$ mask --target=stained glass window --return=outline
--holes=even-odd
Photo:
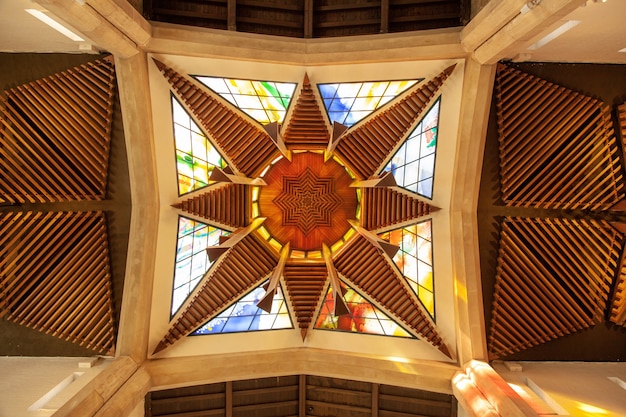
[[[402,81],[368,82],[345,83],[331,84],[318,84],[319,91],[331,123],[336,121],[347,126],[353,125],[421,80],[404,80]]]
[[[433,319],[435,318],[434,294],[433,261],[431,219],[417,224],[383,233],[378,235],[383,239],[400,248],[393,260],[400,271],[407,280],[411,287]]]
[[[265,330],[286,329],[293,327],[282,291],[279,285],[273,298],[272,309],[269,313],[256,306],[266,293],[262,285],[261,285],[240,299],[229,307],[224,311],[191,334],[197,335],[223,333],[244,332]]]
[[[174,133],[176,152],[176,162],[178,181],[178,190],[179,196],[204,187],[214,182],[209,181],[210,174],[214,167],[225,168],[227,164],[221,155],[204,134],[174,96],[171,97],[174,126]]]
[[[195,77],[216,93],[262,124],[268,124],[274,122],[282,123],[284,119],[296,86],[296,83],[282,83],[266,81],[258,81],[234,79],[200,76]]]
[[[209,246],[219,245],[219,237],[223,235],[228,235],[229,232],[185,217],[179,216],[178,235],[177,242],[173,289],[173,296],[171,313],[173,316],[200,281],[211,265],[205,249]]]
[[[385,168],[384,171],[391,171],[398,185],[408,190],[428,198],[432,198],[433,190],[433,182],[435,163],[435,156],[437,143],[440,102],[440,97],[428,111],[421,121],[402,145]]]
[[[325,301],[322,305],[320,312],[315,325],[316,329],[326,329],[360,333],[364,333],[412,338],[413,336],[404,329],[380,310],[351,288],[345,287],[346,291],[344,297],[351,313],[340,316],[336,316],[332,314],[334,299],[333,301],[332,289],[329,287]]]

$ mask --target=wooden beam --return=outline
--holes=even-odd
[[[379,415],[379,389],[380,385],[376,383],[372,383],[371,402],[371,417],[378,417]]]
[[[225,384],[225,417],[232,417],[233,415],[233,385],[232,381],[227,381]]]
[[[227,29],[231,31],[235,31],[237,30],[236,23],[237,18],[236,15],[236,0],[227,0]]]
[[[289,257],[290,253],[290,242],[288,242],[282,248],[279,260],[277,265],[274,269],[268,283],[265,294],[262,299],[258,301],[257,306],[268,313],[271,313],[273,298],[276,292],[280,278],[283,276],[284,268]]]
[[[326,244],[323,244],[322,249],[322,254],[327,267],[328,275],[332,289],[334,301],[332,315],[338,316],[350,313],[350,311],[344,298],[340,280],[332,261],[332,256],[330,250]]]
[[[389,29],[389,0],[381,0],[381,17],[380,32],[383,33],[388,33]]]
[[[349,222],[356,231],[373,245],[382,251],[388,256],[390,260],[393,259],[399,248],[398,246],[390,244],[390,243],[380,238],[375,234],[367,230],[360,225],[357,221],[353,220],[349,220]]]
[[[250,178],[242,175],[230,174],[227,173],[223,170],[217,167],[214,167],[209,177],[209,181],[224,182],[255,186],[263,186],[267,185],[263,179],[259,178]]]
[[[298,417],[307,417],[306,402],[306,375],[300,374],[299,377],[299,383],[298,387],[299,391],[299,408]]]
[[[226,252],[233,247],[243,239],[250,233],[255,230],[262,225],[266,218],[264,217],[258,217],[253,220],[249,225],[243,228],[239,229],[230,235],[226,241],[217,246],[211,246],[206,249],[209,260],[213,262],[222,255]]]
[[[374,176],[367,180],[357,180],[351,183],[350,187],[366,188],[383,187],[393,187],[397,186],[395,179],[391,171],[387,171],[379,176]]]
[[[313,0],[304,0],[304,29],[303,38],[313,38]]]

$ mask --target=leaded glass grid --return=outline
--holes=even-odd
[[[176,153],[176,165],[178,181],[178,194],[182,195],[202,188],[214,183],[208,180],[214,167],[225,168],[227,164],[223,157],[201,130],[174,96],[172,95],[171,99]]]
[[[266,330],[289,329],[293,328],[293,326],[283,294],[279,284],[273,298],[272,307],[269,313],[258,307],[257,303],[265,296],[264,283],[241,298],[235,303],[228,307],[227,309],[192,333],[194,335],[259,331]]]
[[[340,331],[382,335],[411,338],[414,337],[397,323],[357,292],[351,288],[346,286],[344,297],[350,311],[349,314],[338,316],[332,314],[334,302],[332,288],[329,287],[326,297],[320,309],[318,317],[314,327],[318,329],[336,330]]]
[[[401,248],[392,259],[402,275],[406,278],[408,283],[432,318],[435,319],[434,282],[433,268],[432,229],[431,219],[409,226],[379,234],[379,236],[386,241]]]
[[[208,257],[206,250],[207,246],[214,246],[219,245],[219,240],[220,236],[228,236],[230,232],[179,215],[178,232],[173,285],[173,292],[171,313],[172,317],[184,302],[188,296],[195,288],[205,274],[210,268],[212,264]]]
[[[416,127],[394,155],[383,171],[391,171],[398,185],[410,191],[428,198],[432,198],[438,130],[440,102],[440,97],[431,107]]]
[[[317,85],[331,124],[337,122],[350,127],[367,116],[375,110],[382,106],[421,80],[414,80],[390,81],[323,84]]]
[[[201,76],[194,76],[201,82],[213,91],[247,114],[260,123],[265,125],[274,122],[282,123],[284,121],[288,108],[296,87],[297,83],[284,83],[268,81],[246,80],[226,78]]]

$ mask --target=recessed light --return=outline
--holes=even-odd
[[[577,25],[582,21],[576,20],[569,20],[548,34],[532,45],[527,48],[529,50],[534,50],[538,49],[557,38]]]
[[[57,31],[74,41],[81,42],[86,41],[81,37],[70,30],[43,12],[39,10],[33,9],[25,9],[25,11]]]
[[[618,52],[626,53],[626,48],[621,48],[623,49],[618,50]]]

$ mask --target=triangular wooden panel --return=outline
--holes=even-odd
[[[210,188],[206,191],[194,197],[173,205],[173,206],[191,214],[222,224],[234,227],[242,227],[246,226],[247,215],[246,212],[246,204],[247,186],[240,184],[223,184],[225,185]]]
[[[85,347],[101,354],[111,355],[114,351],[115,336],[111,278],[106,226],[104,214],[100,212],[58,212],[52,213],[22,212],[2,214],[0,218],[0,232],[2,242],[0,249],[0,317]]]
[[[225,254],[223,259],[203,277],[201,283],[197,286],[192,299],[182,306],[168,332],[157,346],[154,353],[161,351],[195,330],[208,321],[241,296],[261,283],[276,266],[277,260],[274,253],[261,242],[253,234],[249,234]]]
[[[157,66],[189,109],[194,115],[204,130],[216,143],[228,160],[232,162],[239,171],[247,177],[256,178],[263,170],[279,153],[278,148],[268,133],[253,122],[242,116],[242,113],[220,97],[215,97],[184,76],[159,61],[154,60]]]
[[[535,77],[500,63],[496,78],[496,98],[500,148],[500,172],[503,200],[508,206],[556,209],[579,209],[606,210],[623,198],[624,190],[623,169],[620,162],[620,152],[611,117],[610,107],[595,99]]]
[[[504,221],[501,236],[490,334],[488,342],[489,355],[493,358],[504,357],[528,348],[589,327],[604,320],[604,313],[613,277],[617,271],[623,236],[605,222],[581,220],[508,218]]]
[[[305,75],[301,90],[288,125],[283,136],[286,145],[292,149],[325,149],[328,144],[330,136],[327,126],[327,124],[307,76]]]
[[[350,129],[339,141],[334,152],[353,169],[358,179],[365,179],[375,175],[389,155],[403,139],[431,100],[454,69],[454,65],[447,68],[438,75],[417,89],[398,100],[391,102],[389,106]]]
[[[286,289],[303,338],[304,339],[314,317],[316,309],[328,276],[328,272],[326,266],[323,262],[315,263],[302,263],[288,262],[285,267],[283,275]]]
[[[0,118],[0,169],[2,176],[0,183],[0,200],[16,203],[37,203],[73,200],[102,200],[105,196],[107,184],[108,164],[115,85],[115,71],[112,59],[105,59],[82,65],[37,81],[7,90],[0,100],[1,113]]]
[[[626,152],[626,102],[617,107],[617,114],[619,126],[619,129],[621,137],[621,143],[623,151]]]
[[[428,204],[418,199],[408,195],[386,187],[379,187],[375,188],[363,188],[361,206],[362,210],[361,217],[361,223],[363,227],[369,230],[376,230],[380,228],[412,220],[414,220],[429,214],[436,209]]]
[[[347,244],[350,246],[341,251],[334,261],[335,266],[338,272],[388,312],[394,312],[389,316],[396,318],[433,345],[450,358],[450,352],[438,333],[436,328],[429,315],[406,286],[403,280],[375,247],[363,237],[359,236]]]

